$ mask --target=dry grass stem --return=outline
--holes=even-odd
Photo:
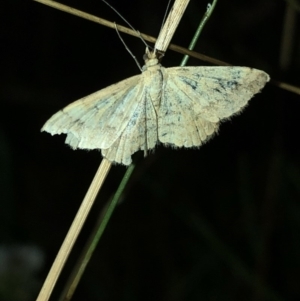
[[[51,0],[32,0],[41,3],[65,12],[78,16],[97,23],[106,26],[110,28],[115,29],[115,23],[106,20],[70,7]],[[170,44],[169,49],[177,52],[182,54],[186,54],[190,56],[215,65],[226,66],[230,66],[231,64],[202,54],[174,44]],[[157,39],[149,35],[142,33],[138,33],[131,29],[121,25],[117,25],[119,31],[133,36],[138,37],[142,36],[144,40],[153,43],[155,43]],[[271,80],[270,83],[280,88],[293,93],[300,95],[300,87],[295,86],[290,84],[275,80]],[[156,44],[158,49],[163,50],[163,45],[157,42]],[[162,45],[162,49],[158,48],[161,45]],[[166,41],[162,43],[166,44]]]
[[[48,0],[32,0],[44,4],[62,11],[75,15],[88,20],[105,26],[111,28],[115,30],[116,26],[116,22],[111,22],[102,18],[98,17],[73,8],[59,3],[54,1]],[[190,56],[201,60],[207,62],[217,65],[223,65],[225,66],[230,64],[210,57],[194,51],[188,50],[189,49],[174,44],[170,44],[169,49],[182,54],[186,54]],[[157,40],[156,38],[149,35],[143,33],[139,33],[131,29],[121,25],[117,24],[118,31],[127,34],[134,36],[139,38],[141,36],[146,41],[154,44]],[[179,12],[176,9],[175,12]],[[166,29],[167,30],[167,26]]]
[[[157,49],[164,52],[166,51],[175,32],[181,19],[188,4],[190,0],[179,0],[174,2],[174,4],[162,29],[160,33],[155,44],[155,49]]]
[[[45,301],[49,300],[51,293],[65,263],[76,240],[98,193],[110,169],[111,165],[109,161],[104,158],[101,163],[93,180],[77,213],[61,247],[54,261],[50,270],[37,299],[37,301]]]
[[[271,80],[271,83],[276,86],[287,91],[300,95],[300,87],[291,85],[287,83],[282,82],[274,80]]]
[[[112,22],[102,18],[92,15],[71,7],[66,5],[61,4],[57,2],[49,0],[32,0],[43,4],[44,4],[57,9],[74,15],[79,17],[105,26],[115,30],[116,28],[115,22]],[[131,29],[121,25],[117,24],[118,30],[120,32],[122,32],[139,38],[140,34],[137,32]],[[157,39],[153,37],[145,34],[141,34],[144,40],[154,43]]]

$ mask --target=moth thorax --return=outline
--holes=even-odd
[[[145,65],[143,66],[143,70],[145,70],[149,67],[153,66],[158,65],[159,62],[157,58],[151,58],[153,59],[149,59],[145,60]]]
[[[146,82],[148,87],[150,87],[151,88],[147,89],[147,94],[149,95],[149,99],[154,107],[154,108],[157,114],[158,113],[160,106],[161,98],[163,83],[164,78],[163,77],[163,73],[159,64],[154,66],[152,66],[148,67],[147,71],[145,72],[146,78],[145,82]]]
[[[143,58],[145,62],[145,68],[156,65],[159,63],[159,60],[158,60],[156,51],[150,51],[147,46],[144,56],[143,57]]]

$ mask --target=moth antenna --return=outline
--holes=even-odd
[[[147,47],[149,47],[145,40],[142,37],[139,31],[137,30],[124,18],[114,7],[104,0],[102,0],[105,4],[111,8],[123,21],[133,30],[138,33],[139,36],[142,41],[145,45]],[[118,32],[118,34],[120,38],[120,34]],[[125,44],[123,40],[121,39],[124,44]],[[126,48],[128,51],[127,45]]]
[[[163,20],[161,25],[160,30],[161,31],[166,20],[167,16],[167,15],[169,11],[171,0],[169,0],[165,11],[165,16],[164,14]]]
[[[161,31],[166,20],[167,16],[167,15],[169,11],[171,0],[169,0],[167,5],[163,19],[159,32]],[[154,53],[156,53],[157,49],[154,49]]]
[[[142,69],[136,57],[130,50],[123,39],[122,38],[118,30],[116,22],[115,24],[114,22],[116,30],[119,37],[121,41],[125,47],[125,48],[129,53],[132,57],[136,63],[141,72],[142,72]]]
[[[138,34],[140,38],[144,44],[147,48],[152,48],[153,50],[153,47],[149,46],[145,40],[143,38],[140,32],[138,31],[136,31]]]

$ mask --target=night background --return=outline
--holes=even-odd
[[[221,125],[219,134],[199,149],[172,149],[159,146],[146,159],[140,151],[134,156],[137,166],[117,208],[85,272],[72,300],[79,301],[155,300],[160,301],[226,301],[285,301],[300,300],[300,162],[299,127],[300,95],[283,90],[269,83],[262,92],[254,97],[244,112]],[[71,102],[140,72],[114,30],[29,0],[8,0],[0,3],[0,66],[1,70],[0,107],[0,301],[34,301],[101,161],[101,154],[97,151],[71,150],[64,142],[65,136],[53,136],[40,132],[41,127],[54,113]],[[296,6],[288,6],[289,0],[219,0],[213,15],[205,27],[195,50],[201,53],[237,66],[249,66],[266,71],[274,79],[300,86],[300,35],[299,12]],[[50,300],[58,300],[65,282],[100,214],[102,209],[115,192],[126,170],[125,166],[113,166],[108,176]],[[168,0],[108,0],[138,31],[157,37]],[[207,0],[191,0],[171,43],[187,47],[206,9]],[[126,25],[115,13],[100,0],[66,0],[60,2],[100,17]],[[141,63],[146,46],[138,39],[122,33],[122,38]],[[166,67],[179,66],[183,55],[168,50],[162,63]],[[207,63],[191,58],[187,65],[207,65]]]

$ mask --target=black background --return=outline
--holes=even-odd
[[[300,96],[267,84],[263,91],[252,100],[244,112],[221,126],[220,134],[200,149],[184,149],[176,150],[159,146],[145,160],[137,153],[138,164],[132,178],[78,287],[73,300],[175,300],[298,300],[300,296],[299,280],[300,256],[300,217],[299,122]],[[96,151],[73,151],[64,144],[64,137],[40,133],[40,128],[51,115],[72,101],[140,72],[113,30],[32,1],[9,0],[1,3],[0,14],[1,63],[0,104],[0,262],[9,262],[8,269],[0,269],[0,301],[34,301],[101,160],[101,154]],[[299,86],[299,21],[287,34],[293,42],[292,52],[287,56],[290,62],[284,70],[280,65],[286,2],[282,0],[220,0],[202,34],[195,50],[234,65],[254,67],[268,72],[272,77]],[[110,0],[111,4],[137,29],[153,36],[158,35],[168,0]],[[54,292],[54,301],[58,297],[66,279],[96,221],[101,209],[114,193],[126,169],[122,166],[113,166]],[[188,45],[206,8],[207,1],[191,0],[172,42],[184,47]],[[73,0],[63,3],[106,19],[124,24],[102,1]],[[145,48],[141,40],[122,34],[123,38],[141,63]],[[162,63],[166,67],[179,65],[183,56],[168,50]],[[205,63],[192,58],[188,65],[200,65]],[[37,258],[45,258],[32,269]]]

